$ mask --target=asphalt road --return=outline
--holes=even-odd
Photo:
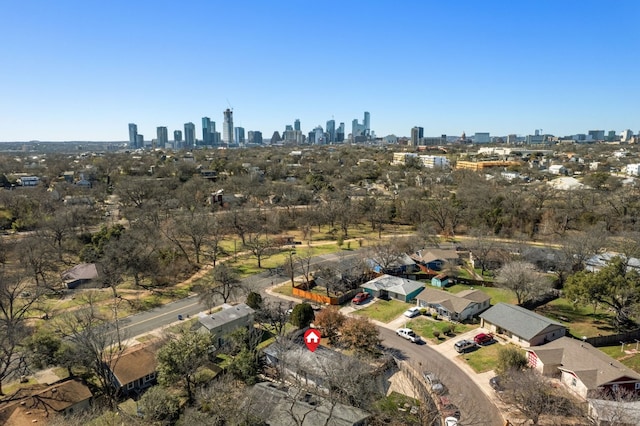
[[[460,424],[467,426],[473,425],[500,426],[504,424],[499,411],[478,386],[452,361],[425,344],[416,345],[396,335],[395,331],[379,326],[380,335],[384,345],[399,350],[398,357],[410,363],[412,367],[420,373],[425,370],[435,373],[440,379],[448,391],[447,395],[453,403],[457,405],[461,412]]]
[[[207,307],[200,303],[197,295],[193,295],[184,299],[161,306],[148,311],[127,317],[120,320],[120,328],[124,335],[125,339],[134,337],[145,334],[178,321],[178,314],[184,317],[196,315],[201,312],[206,311]],[[248,277],[242,280],[243,286],[252,291],[259,292],[276,283],[286,281],[288,278],[281,275],[275,275],[267,271]],[[317,266],[326,263],[335,262],[358,256],[357,250],[352,252],[343,252],[339,254],[328,254],[312,258],[311,264]],[[244,301],[244,295],[239,297],[240,301]],[[222,304],[224,300],[220,299],[217,304]]]

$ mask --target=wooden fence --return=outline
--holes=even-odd
[[[621,342],[628,343],[635,343],[636,341],[640,341],[640,329],[632,331],[613,335],[591,337],[583,340],[595,347],[610,346],[618,344],[621,344]]]

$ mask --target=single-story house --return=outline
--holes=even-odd
[[[224,336],[241,327],[249,328],[253,326],[254,322],[254,315],[255,311],[247,305],[243,303],[233,306],[225,304],[222,310],[211,314],[200,314],[198,319],[199,323],[199,330],[203,332],[207,332],[211,334],[215,346],[218,348],[222,346],[224,342]]]
[[[567,331],[566,327],[562,324],[519,306],[503,303],[498,303],[480,315],[482,327],[494,333],[502,336],[514,343],[524,347],[537,346],[550,342],[566,335]]]
[[[89,408],[93,396],[89,388],[80,380],[69,378],[48,385],[38,385],[22,388],[0,402],[0,424],[7,426],[23,426],[35,424],[44,424],[55,415],[70,415],[79,413]]]
[[[544,375],[551,376],[559,375],[562,383],[574,393],[583,398],[603,397],[609,391],[624,390],[628,392],[640,392],[640,375],[613,358],[588,343],[568,337],[562,337],[544,345],[526,349],[528,356],[529,365]]]
[[[383,299],[391,298],[405,302],[409,302],[415,298],[425,287],[424,283],[417,281],[385,274],[361,285],[362,289],[373,297],[377,297]]]
[[[442,288],[446,287],[451,284],[451,281],[448,275],[442,273],[435,276],[431,279],[431,285],[435,287]]]
[[[460,262],[459,254],[455,248],[448,249],[436,248],[425,248],[415,253],[411,256],[413,260],[429,270],[438,271],[442,270],[443,266],[448,263],[458,265]]]
[[[449,293],[449,292],[428,287],[423,290],[416,296],[417,302],[417,306],[426,308],[432,312],[455,321],[463,321],[472,318],[490,307],[490,296],[479,290],[466,290],[457,294]]]
[[[74,289],[79,287],[90,288],[100,287],[102,285],[98,280],[99,274],[95,263],[83,263],[77,265],[70,269],[63,272],[62,275],[62,280],[65,286],[69,289]]]
[[[107,365],[111,372],[111,380],[114,386],[119,389],[120,396],[137,396],[145,389],[157,383],[157,365],[156,354],[158,347],[157,342],[149,344],[142,344],[134,346],[125,350],[121,356],[111,365]]]
[[[242,408],[271,425],[286,426],[310,426],[321,425],[344,426],[364,426],[372,415],[366,411],[340,403],[331,402],[321,396],[310,393],[302,389],[291,386],[285,387],[269,382],[262,382],[253,386],[245,399]]]
[[[266,364],[280,369],[283,376],[289,377],[308,386],[323,389],[327,389],[328,371],[334,371],[336,365],[346,365],[349,361],[349,357],[341,353],[324,346],[318,346],[314,352],[309,351],[306,347],[296,344],[275,342],[263,349],[265,357]]]
[[[619,257],[626,259],[625,255],[613,252],[606,252],[595,255],[586,260],[585,265],[585,270],[592,272],[597,272],[609,264],[614,258]],[[632,257],[627,260],[627,270],[635,269],[636,271],[640,272],[640,260]]]
[[[379,259],[371,258],[366,261],[370,269],[377,273],[391,274],[398,275],[407,274],[415,272],[419,269],[415,261],[408,255],[403,253],[387,265],[384,265]]]

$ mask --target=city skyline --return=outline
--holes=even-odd
[[[351,133],[353,119],[362,120],[362,111],[372,112],[371,129],[378,135],[410,136],[412,127],[420,126],[428,136],[486,133],[493,135],[532,134],[536,128],[555,135],[569,135],[595,129],[638,132],[640,125],[636,105],[640,90],[636,73],[640,60],[633,53],[640,44],[640,33],[622,18],[639,14],[639,1],[546,2],[542,1],[467,3],[409,1],[391,5],[360,1],[311,3],[242,1],[218,4],[204,1],[170,2],[112,2],[105,4],[75,1],[56,3],[35,0],[27,2],[11,2],[3,6],[0,53],[4,63],[0,106],[0,141],[65,140],[127,141],[126,123],[135,123],[146,139],[153,139],[159,126],[175,131],[206,116],[222,126],[222,110],[233,109],[235,126],[270,136],[300,118],[304,135],[331,120],[346,123],[346,134]],[[216,16],[216,24],[173,25],[174,16]],[[196,47],[211,54],[188,56]],[[312,60],[316,52],[330,52]]]

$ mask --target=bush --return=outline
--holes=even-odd
[[[426,315],[427,313],[427,309],[425,308],[421,308],[420,310],[420,314],[422,315]]]
[[[448,335],[452,333],[452,327],[449,325],[447,325],[443,327],[442,332],[444,335]]]
[[[262,301],[262,296],[258,293],[252,291],[248,295],[246,301],[247,306],[255,310],[257,310],[261,309],[263,300]]]
[[[299,328],[303,328],[309,326],[314,319],[315,315],[313,309],[310,304],[306,303],[301,303],[294,307],[290,317],[290,323]]]
[[[431,314],[433,319],[437,320],[438,318],[438,313],[436,312],[434,312]]]
[[[438,330],[434,330],[433,332],[433,336],[437,339],[439,339],[440,335],[440,331]]]
[[[499,349],[498,356],[497,365],[495,369],[496,373],[503,374],[509,371],[520,371],[527,367],[528,363],[527,358],[523,350],[520,349],[513,346],[507,346]]]

